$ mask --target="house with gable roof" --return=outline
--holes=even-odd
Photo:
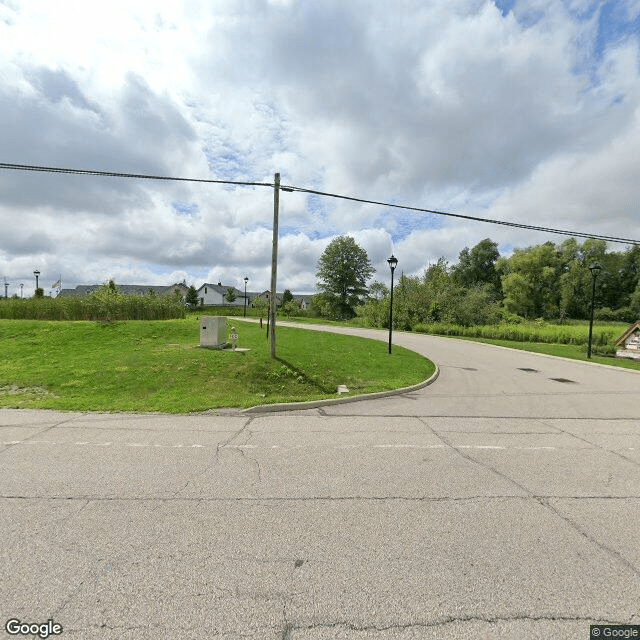
[[[244,292],[240,291],[236,288],[223,285],[219,281],[217,284],[205,283],[198,289],[198,296],[201,306],[244,306],[245,302]],[[225,299],[228,289],[232,289],[236,297],[234,301],[230,303]],[[247,306],[249,306],[250,295],[247,292]]]
[[[616,352],[616,357],[632,358],[640,360],[640,321],[637,321],[626,330],[614,344],[618,348]]]

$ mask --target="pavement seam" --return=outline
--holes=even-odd
[[[24,438],[18,442],[6,445],[4,449],[0,450],[0,455],[11,449],[21,443],[27,442],[49,431],[58,427],[72,422],[80,418],[83,414],[79,415],[74,415],[64,420],[59,421],[56,424],[50,425],[42,430],[32,434],[26,438]]]
[[[249,426],[254,419],[252,415],[241,428],[235,432],[223,443],[218,443],[213,460],[210,464],[206,465],[203,469],[192,477],[180,488],[173,494],[172,498],[174,498],[183,491],[194,481],[209,471],[212,467],[220,464],[219,456],[220,450],[231,442],[237,437],[241,435]]]
[[[568,524],[583,537],[606,553],[612,556],[629,569],[637,576],[640,577],[640,568],[635,565],[624,557],[620,552],[602,543],[590,534],[568,516],[560,511],[550,503],[549,499],[540,499],[539,502]]]
[[[561,432],[583,442],[588,443],[592,447],[608,453],[610,453],[628,462],[629,462],[635,466],[640,467],[640,462],[628,457],[617,451],[606,447],[600,444],[591,441],[586,438],[579,435],[565,430],[560,427],[557,427]]]
[[[416,496],[412,497],[395,495],[379,496],[316,496],[296,497],[280,496],[240,497],[193,497],[172,495],[163,497],[139,496],[122,497],[118,496],[54,496],[0,495],[0,500],[25,500],[62,501],[117,502],[148,502],[152,503],[175,502],[193,502],[197,503],[216,502],[246,502],[250,503],[273,502],[311,502],[334,501],[372,502],[381,501],[414,502],[450,502],[504,500],[610,500],[640,500],[640,495],[625,495],[617,496],[595,495],[521,495],[503,494],[501,495],[485,495],[452,497],[448,496]]]
[[[481,461],[463,453],[425,423],[425,425],[431,430],[433,434],[440,438],[447,444],[453,448],[464,458],[477,464],[507,480],[527,493],[529,497],[536,500],[539,504],[569,525],[572,529],[589,542],[632,571],[635,575],[640,576],[640,569],[625,558],[617,551],[600,542],[567,516],[563,514],[551,505],[548,500],[535,495],[525,486],[487,462]]]
[[[318,623],[310,625],[293,625],[290,630],[298,630],[329,629],[342,628],[353,631],[381,631],[404,630],[414,628],[437,628],[449,625],[478,622],[492,624],[507,622],[529,621],[536,622],[587,622],[591,624],[608,624],[613,625],[630,623],[634,616],[625,621],[614,621],[576,615],[560,615],[538,616],[525,613],[502,616],[472,616],[448,617],[437,619],[432,622],[422,621],[417,621],[405,624],[375,625],[359,626],[348,622]],[[283,635],[283,639],[291,637]]]

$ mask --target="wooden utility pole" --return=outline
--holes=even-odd
[[[270,304],[269,319],[270,317],[270,357],[276,359],[276,334],[275,327],[276,305],[277,301],[276,294],[277,270],[278,227],[279,203],[280,177],[280,173],[275,173],[274,186],[274,207],[273,230],[272,257],[271,285]]]

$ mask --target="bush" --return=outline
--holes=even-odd
[[[281,312],[284,316],[289,317],[298,317],[304,315],[304,313],[301,309],[299,304],[294,300],[290,300],[282,304]]]
[[[633,311],[631,307],[624,307],[614,310],[607,307],[596,308],[594,312],[594,318],[599,321],[616,322],[633,323],[638,319]]]
[[[124,296],[107,285],[100,288],[88,296],[79,298],[49,298],[11,299],[0,302],[0,318],[7,319],[65,320],[94,320],[106,322],[118,320],[160,320],[185,317],[184,306],[180,296]]]
[[[532,323],[520,324],[506,324],[482,325],[467,327],[457,324],[419,324],[414,327],[414,331],[436,335],[457,336],[523,342],[588,345],[588,328],[584,325],[570,326],[548,325],[543,322],[536,321]],[[614,342],[618,335],[614,329],[605,327],[594,327],[592,345],[610,349],[613,348]]]

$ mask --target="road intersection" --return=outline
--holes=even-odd
[[[55,621],[63,626],[62,638],[187,638],[324,639],[588,638],[590,623],[640,624],[640,377],[638,373],[451,339],[397,332],[395,342],[426,355],[439,364],[440,376],[433,385],[397,396],[274,413],[223,412],[190,416],[95,414],[0,410],[2,583],[0,588],[3,622],[13,617],[26,622]],[[330,328],[385,341],[384,332]]]

